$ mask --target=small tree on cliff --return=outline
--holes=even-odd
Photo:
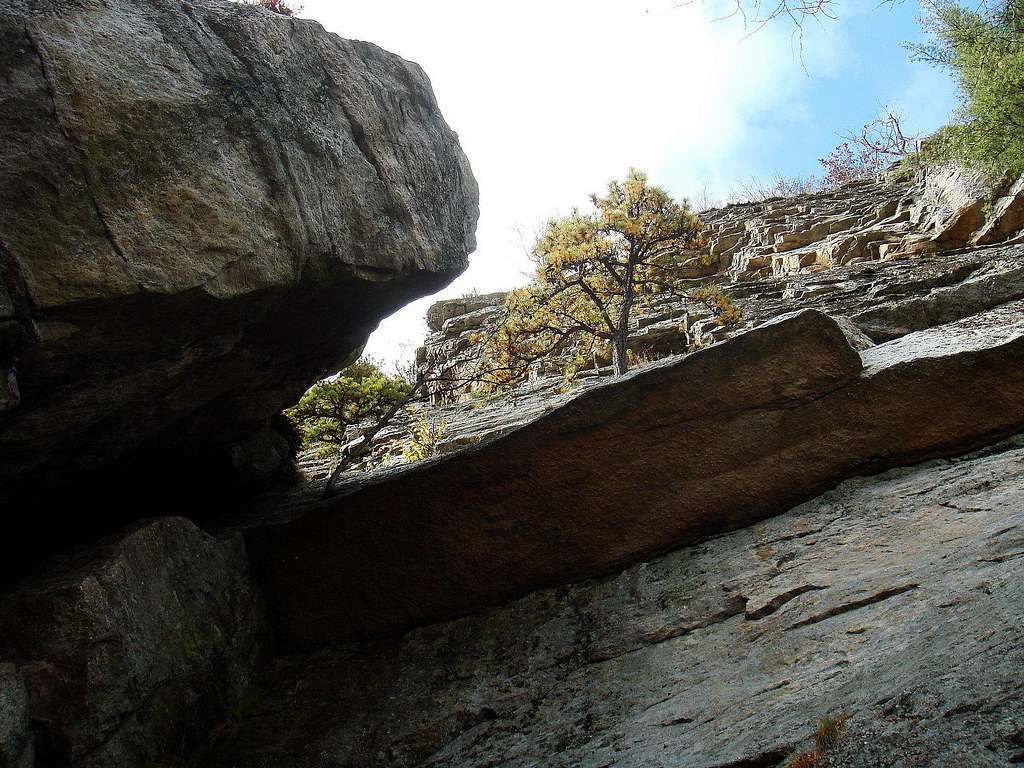
[[[534,248],[533,257],[538,267],[530,285],[510,293],[506,301],[507,321],[486,340],[491,359],[510,383],[536,360],[572,348],[577,358],[609,351],[616,376],[625,373],[629,367],[628,344],[634,309],[654,297],[680,296],[704,303],[718,316],[734,322],[739,312],[723,293],[710,288],[688,294],[680,264],[704,244],[701,223],[686,201],[676,202],[663,188],[649,184],[645,174],[632,169],[624,182],[611,181],[604,196],[592,195],[592,212],[573,211],[569,216],[550,220]]]
[[[320,381],[308,390],[294,407],[284,413],[297,426],[306,445],[319,445],[328,450],[336,450],[347,442],[347,433],[350,427],[368,420],[379,420],[402,407],[413,387],[397,377],[387,375],[371,360],[359,360],[331,379]]]
[[[307,446],[319,444],[339,454],[339,460],[328,483],[328,495],[332,490],[336,479],[370,450],[377,435],[391,424],[399,414],[415,404],[429,402],[432,398],[456,396],[475,386],[488,391],[502,390],[522,378],[519,371],[509,371],[501,364],[487,358],[485,346],[475,345],[448,359],[437,360],[399,376],[387,376],[372,362],[360,361],[346,369],[336,378],[319,382],[306,393],[297,405],[285,413],[299,429]],[[429,443],[438,439],[443,430],[443,423],[424,422],[418,426],[411,455],[421,458],[430,454]],[[350,435],[350,427],[362,426],[357,436]]]

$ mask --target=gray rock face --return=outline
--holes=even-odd
[[[21,403],[0,413],[0,491],[6,493],[30,475],[33,483],[66,480],[146,447],[184,453],[196,446],[231,444],[259,428],[310,384],[357,353],[379,319],[412,298],[434,291],[462,272],[473,247],[479,195],[468,162],[438,109],[429,83],[420,67],[367,43],[341,39],[308,20],[294,19],[226,0],[10,0],[0,7],[0,317],[0,372],[16,357]]]
[[[99,768],[140,766],[187,757],[208,738],[210,728],[233,709],[249,685],[267,639],[262,602],[252,584],[245,551],[239,538],[215,539],[182,518],[165,518],[144,522],[62,562],[42,576],[0,598],[0,663],[0,703],[0,755],[18,755],[18,721],[30,717],[34,727],[34,748],[41,765]],[[33,746],[21,743],[22,754]]]
[[[851,714],[847,738],[825,765],[841,768],[932,766],[992,768],[1020,761],[1024,729],[1024,623],[1024,440],[1018,438],[979,454],[853,480],[778,517],[631,567],[613,577],[540,592],[486,613],[410,632],[398,642],[345,648],[280,662],[265,683],[276,693],[253,712],[235,740],[210,764],[235,768],[303,768],[356,765],[368,768],[459,767],[773,768],[802,747],[823,717]],[[790,457],[793,462],[819,462],[823,454],[811,451]],[[622,536],[631,536],[642,523],[623,518]]]
[[[504,292],[467,296],[460,298],[450,299],[437,302],[428,309],[426,316],[427,326],[433,331],[440,331],[449,319],[481,311],[499,304],[504,297]]]
[[[790,315],[687,356],[661,363],[590,389],[503,436],[451,456],[403,470],[381,473],[337,487],[338,497],[250,525],[246,534],[279,639],[286,647],[299,648],[381,636],[469,611],[537,588],[607,572],[648,555],[775,514],[849,476],[935,456],[954,455],[1024,427],[1024,303],[1016,302],[956,323],[919,332],[858,353],[834,321],[812,310]]]

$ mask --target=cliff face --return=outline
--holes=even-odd
[[[312,382],[358,353],[377,320],[413,298],[434,291],[465,269],[478,215],[476,183],[456,138],[438,111],[429,82],[420,67],[366,43],[343,40],[310,21],[286,18],[255,7],[217,0],[117,0],[102,2],[13,0],[0,9],[0,364],[6,385],[20,389],[20,403],[5,394],[0,431],[0,496],[71,480],[143,450],[159,449],[163,459],[230,444],[254,433]]]
[[[342,476],[324,499],[330,465],[304,457],[308,480],[290,491],[265,494],[232,517],[197,525],[176,515],[144,519],[169,507],[197,518],[217,507],[182,461],[222,447],[240,464],[273,466],[275,437],[255,430],[321,372],[356,352],[380,314],[456,275],[472,245],[477,190],[420,69],[374,47],[329,36],[316,25],[217,0],[13,0],[0,8],[0,352],[7,394],[0,402],[0,475],[6,527],[35,524],[34,533],[3,537],[5,565],[81,520],[93,543],[63,554],[0,595],[0,766],[110,768],[183,764],[239,768],[526,766],[776,768],[829,716],[850,716],[848,736],[818,761],[822,768],[1007,765],[1024,762],[1023,654],[1024,469],[1024,198],[1020,182],[1004,185],[987,204],[975,179],[958,172],[885,178],[828,193],[708,211],[709,248],[683,267],[693,281],[721,283],[744,309],[744,323],[727,330],[687,302],[657,301],[638,316],[633,350],[659,359],[616,381],[594,367],[571,392],[551,369],[509,399],[441,404],[430,414],[449,423],[441,457],[416,465]],[[425,357],[455,354],[494,319],[498,295],[435,304]],[[83,492],[64,507],[34,500],[25,490],[94,476],[109,468],[100,513]],[[378,441],[370,465],[388,463],[409,424],[400,422]],[[131,457],[160,471],[129,490],[117,473]],[[129,515],[135,524],[97,543],[96,530]]]
[[[1024,445],[1018,438],[977,454],[856,479],[772,519],[637,564],[606,578],[539,592],[480,614],[410,632],[397,641],[337,649],[281,662],[268,674],[267,687],[276,692],[255,708],[237,738],[210,765],[238,768],[357,766],[372,768],[504,766],[671,768],[774,768],[809,743],[811,734],[826,716],[851,715],[846,738],[820,765],[841,768],[908,768],[912,766],[1003,767],[1024,760],[1024,627],[1020,618],[1024,603]],[[622,537],[638,535],[637,508],[625,508],[619,525]],[[822,454],[808,449],[787,460],[810,465]],[[577,523],[571,518],[559,520],[566,536]]]
[[[1024,227],[1023,181],[1002,184],[991,204],[988,189],[974,176],[955,169],[923,175],[891,176],[818,194],[732,206],[704,213],[710,246],[685,264],[693,285],[716,284],[731,295],[743,312],[743,320],[734,327],[721,326],[702,304],[664,297],[636,310],[629,344],[642,366],[656,359],[689,352],[757,327],[780,315],[813,308],[840,320],[858,350],[911,333],[955,321],[1024,296],[1024,270],[1016,244]],[[567,399],[559,360],[537,368],[535,378],[507,400],[482,401],[467,394],[454,404],[438,398],[428,413],[448,426],[439,448],[445,454],[504,433]],[[426,314],[430,334],[418,353],[421,364],[431,360],[472,359],[475,340],[499,319],[503,293],[438,301]],[[381,432],[359,470],[402,463],[402,442],[408,439],[414,419],[410,416]],[[580,373],[574,387],[586,388],[611,376],[611,367],[593,367]],[[314,480],[323,478],[328,464],[310,453],[301,459],[305,470]]]
[[[341,477],[324,500],[328,465],[307,458],[310,483],[286,495],[266,497],[258,513],[234,524],[244,530],[276,638],[290,654],[264,674],[269,695],[208,759],[215,766],[589,766],[776,768],[811,743],[811,734],[825,717],[850,716],[846,737],[817,761],[822,767],[999,766],[1024,761],[1024,703],[1020,580],[1024,406],[1024,247],[1016,239],[1021,197],[1011,184],[988,217],[962,174],[860,185],[832,194],[732,208],[708,217],[746,232],[747,242],[693,279],[723,283],[746,311],[743,326],[722,330],[684,303],[658,303],[639,318],[637,336],[666,344],[636,349],[681,351],[615,380],[596,368],[568,393],[552,370],[507,399],[436,404],[427,414],[449,426],[438,459]],[[453,353],[493,321],[500,295],[451,300],[432,307],[427,355]],[[891,249],[872,246],[840,264],[800,257],[879,229],[878,217],[896,217]],[[401,422],[381,438],[370,464],[393,462],[408,425]],[[836,206],[871,208],[869,219],[835,228]]]
[[[974,248],[1009,241],[1024,228],[1024,180],[998,183],[994,191],[977,175],[953,168],[923,173],[893,171],[879,179],[858,182],[827,192],[729,206],[702,212],[709,245],[682,265],[682,276],[697,284],[717,284],[735,298],[744,312],[744,321],[734,328],[722,328],[703,305],[665,297],[635,312],[629,348],[646,358],[681,353],[725,338],[792,309],[814,305],[834,315],[856,316],[898,297],[907,297],[969,277],[987,257]],[[420,352],[420,362],[456,359],[496,317],[502,294],[438,302],[427,315],[432,332]],[[904,318],[909,325],[869,327],[869,335],[878,342],[935,324],[940,317],[922,317]],[[1005,290],[989,299],[988,307],[1012,297],[1014,292]],[[986,304],[979,291],[975,312]]]
[[[86,768],[193,757],[199,765],[245,768],[347,766],[695,766],[702,768],[774,768],[783,764],[826,716],[852,715],[846,739],[819,764],[836,768],[921,765],[996,766],[1024,758],[1024,691],[1020,686],[1021,432],[1024,428],[1024,246],[1012,242],[759,276],[721,273],[747,312],[747,326],[614,380],[592,371],[577,391],[565,392],[552,374],[508,399],[448,404],[433,411],[451,427],[442,457],[416,465],[348,476],[323,500],[328,465],[308,460],[309,481],[288,492],[268,494],[206,535],[181,520],[145,524],[59,562],[0,601],[0,747],[11,766],[72,760]],[[449,342],[486,317],[498,297],[475,297],[435,306],[430,321]]]

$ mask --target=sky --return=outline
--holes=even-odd
[[[472,0],[380,0],[354,4],[341,0],[304,0],[302,15],[345,37],[370,41],[421,65],[430,78],[444,118],[458,134],[480,186],[481,216],[469,269],[444,291],[412,303],[381,323],[367,345],[366,354],[389,364],[410,357],[426,335],[424,312],[432,302],[471,291],[492,292],[524,284],[531,269],[527,250],[546,219],[586,204],[589,195],[636,166],[677,197],[694,201],[726,198],[744,181],[818,173],[818,160],[840,142],[839,133],[860,128],[888,105],[901,109],[910,130],[928,132],[947,121],[955,104],[955,89],[947,74],[909,59],[901,44],[921,38],[916,0],[879,4],[877,0],[837,0],[838,19],[806,27],[801,54],[789,26],[780,20],[752,34],[737,19],[715,20],[721,9],[699,3],[680,6],[670,0],[519,0],[503,2]]]

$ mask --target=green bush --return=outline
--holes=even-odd
[[[371,360],[360,360],[342,371],[337,377],[319,382],[306,392],[295,406],[284,412],[300,432],[306,447],[317,445],[332,453],[348,441],[346,433],[350,427],[362,421],[381,419],[400,401],[408,395],[411,389],[410,385],[396,376],[387,375]]]
[[[922,160],[937,163],[953,161],[986,171],[995,177],[1008,173],[1017,175],[1024,173],[1024,0],[1004,0],[992,6],[981,6],[977,9],[965,8],[949,0],[935,0],[925,21],[934,38],[932,43],[914,48],[916,58],[950,68],[957,79],[962,95],[962,102],[953,122],[940,130],[924,144]]]

